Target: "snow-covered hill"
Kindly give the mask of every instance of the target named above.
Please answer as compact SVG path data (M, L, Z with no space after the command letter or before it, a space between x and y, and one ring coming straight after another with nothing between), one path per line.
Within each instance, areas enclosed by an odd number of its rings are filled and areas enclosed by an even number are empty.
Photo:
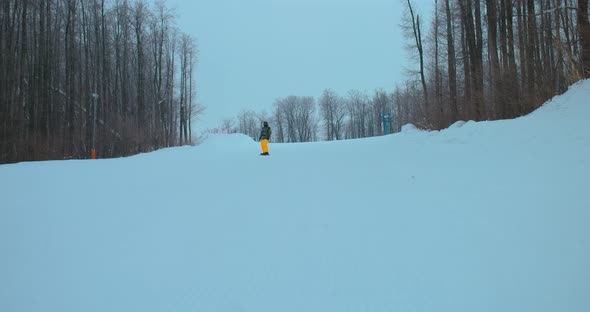
M180 311L299 311L417 311L590 312L590 108L590 80L576 85L529 116L513 120L457 124L441 132L421 132L407 126L401 134L359 140L302 144L270 144L271 157L259 157L259 144L242 135L212 136L201 146L169 149L128 158L104 160L32 162L0 166L0 312Z

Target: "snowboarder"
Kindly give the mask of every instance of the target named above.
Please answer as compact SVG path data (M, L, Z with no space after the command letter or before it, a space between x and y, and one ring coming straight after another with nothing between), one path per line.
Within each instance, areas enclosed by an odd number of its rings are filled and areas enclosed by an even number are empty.
M259 140L261 144L262 152L260 155L269 155L268 148L268 142L270 138L272 132L270 127L268 126L268 122L264 121L263 123L263 127L260 135Z

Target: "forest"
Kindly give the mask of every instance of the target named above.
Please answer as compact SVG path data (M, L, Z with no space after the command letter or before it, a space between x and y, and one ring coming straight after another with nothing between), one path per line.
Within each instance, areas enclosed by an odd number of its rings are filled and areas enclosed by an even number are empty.
M400 0L405 9L404 18L399 24L407 40L407 52L413 66L407 70L407 79L390 90L375 89L371 94L353 89L343 96L327 88L318 98L292 95L277 99L268 113L245 110L234 119L225 119L220 127L226 132L241 132L257 138L261 120L269 120L273 129L273 142L297 142L361 138L400 131L404 124L413 124L420 129L439 130L461 120L478 121L515 118L529 113L554 96L563 93L575 82L590 77L590 26L588 20L588 1L558 0L433 0L431 22L425 25L411 0Z
M0 12L0 164L28 160L90 158L93 153L99 158L125 156L171 146L186 144L192 141L191 121L203 112L203 107L196 102L194 74L198 53L195 39L180 31L175 24L177 16L163 1L123 0L1 0Z

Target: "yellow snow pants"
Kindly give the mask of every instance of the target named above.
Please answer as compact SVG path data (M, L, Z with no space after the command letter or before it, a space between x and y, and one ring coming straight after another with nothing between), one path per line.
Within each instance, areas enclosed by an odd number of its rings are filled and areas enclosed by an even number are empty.
M260 141L261 146L263 154L264 153L268 153L268 140L266 139L264 139Z

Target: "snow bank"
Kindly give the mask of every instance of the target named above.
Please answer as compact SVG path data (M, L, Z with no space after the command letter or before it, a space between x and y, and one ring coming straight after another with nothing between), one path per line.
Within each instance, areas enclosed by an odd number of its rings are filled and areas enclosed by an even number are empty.
M402 134L406 134L422 132L422 130L418 129L415 125L411 124L407 124L403 126L402 125L401 132Z
M448 127L451 129L460 128L468 122L464 121L460 120L462 121L458 121L454 123L450 126Z

